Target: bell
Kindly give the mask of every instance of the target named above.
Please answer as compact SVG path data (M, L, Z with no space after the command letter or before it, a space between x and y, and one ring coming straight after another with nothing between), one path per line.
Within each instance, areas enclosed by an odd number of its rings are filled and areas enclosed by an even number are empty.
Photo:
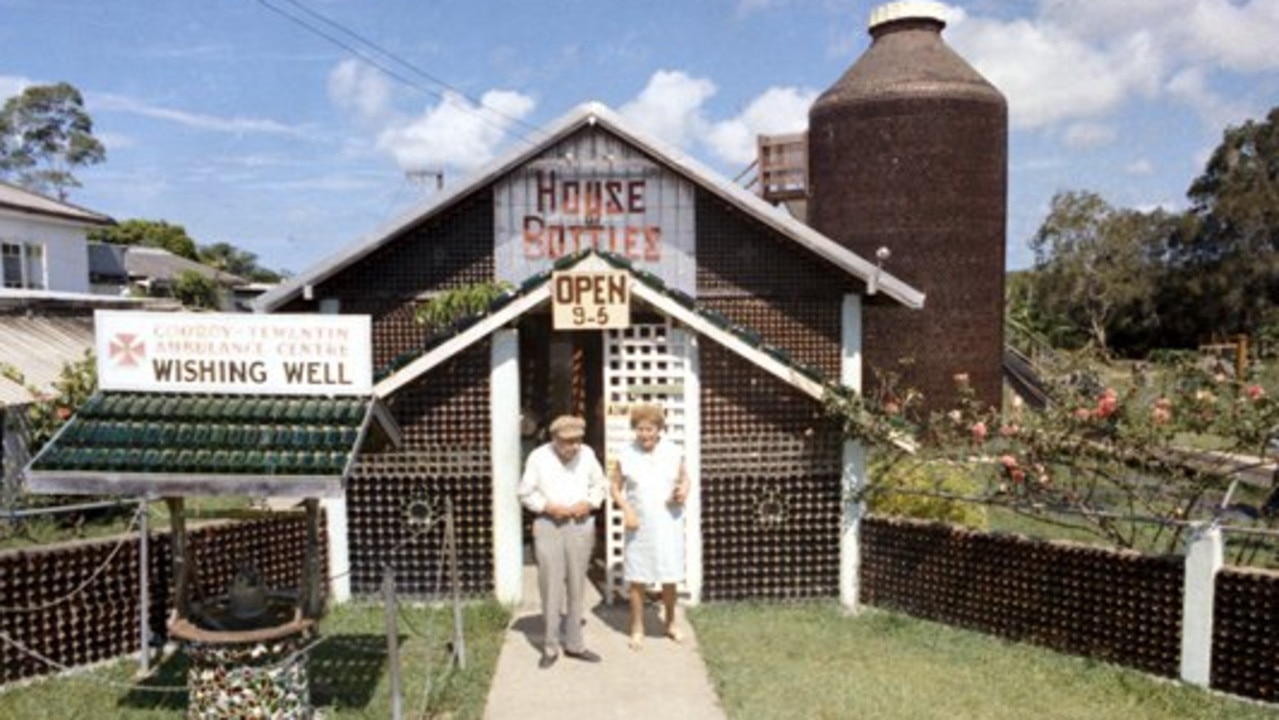
M245 563L237 570L228 593L228 612L235 618L245 620L256 618L265 613L267 609L267 595L256 570L251 564Z

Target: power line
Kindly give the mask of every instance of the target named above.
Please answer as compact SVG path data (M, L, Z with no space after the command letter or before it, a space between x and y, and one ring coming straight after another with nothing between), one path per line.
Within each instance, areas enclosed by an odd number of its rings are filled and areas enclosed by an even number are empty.
M511 132L509 127L497 122L485 113L498 116L515 125L528 129L537 134L541 134L541 129L514 116L497 109L416 65L359 33L295 0L282 0L289 5L370 49L375 53L401 66L416 75L467 100L480 110L465 108L468 112L475 112L478 118L504 133ZM365 51L321 28L301 17L290 13L266 0L258 0L259 4L293 23L349 52L385 73L390 77L406 85L443 99L445 95L438 88L426 86L399 73ZM537 142L527 134L518 132L514 136L532 145Z

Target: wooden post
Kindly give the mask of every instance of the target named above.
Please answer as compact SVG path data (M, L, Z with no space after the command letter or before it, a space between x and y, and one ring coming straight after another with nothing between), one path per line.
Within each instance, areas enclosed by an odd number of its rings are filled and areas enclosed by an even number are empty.
M1236 339L1236 380L1241 383L1245 382L1247 378L1248 362L1248 336L1244 334L1239 334Z
M382 587L384 599L385 625L390 675L390 686L392 713L392 720L402 720L403 714L400 681L400 666L398 650L398 635L394 572L390 567L384 567Z
M452 498L446 498L445 539L448 559L450 582L452 593L453 616L454 622L453 647L453 657L455 665L460 669L466 669L466 656L464 634L464 627L461 604L455 527L454 508Z
M185 521L184 497L166 497L165 502L170 515L172 551L172 569L174 588L174 606L179 618L187 618L189 614L188 585L190 568Z
M138 508L139 516L139 620L140 643L139 658L139 675L144 676L149 674L150 641L149 622L150 599L149 594L149 498L144 496L140 499Z
M318 619L323 613L323 594L319 564L319 503L317 498L305 498L304 503L306 514L306 540L303 578L301 592L301 609L304 616L311 619Z

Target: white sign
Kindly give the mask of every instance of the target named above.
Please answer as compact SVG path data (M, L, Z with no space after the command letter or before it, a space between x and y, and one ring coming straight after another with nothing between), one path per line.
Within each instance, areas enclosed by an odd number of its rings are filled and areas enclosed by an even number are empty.
M622 329L630 326L630 297L627 272L620 271L597 271L555 272L552 276L552 291L553 327L557 330L581 330Z
M516 283L553 266L558 259L588 250L611 253L660 278L665 284L693 296L696 288L695 237L696 194L692 183L622 144L587 135L556 146L556 152L572 158L548 156L533 160L501 178L494 186L495 272L497 279Z
M106 390L197 393L312 395L370 395L372 390L371 318L354 315L173 313L99 310L95 312L95 342L99 388Z

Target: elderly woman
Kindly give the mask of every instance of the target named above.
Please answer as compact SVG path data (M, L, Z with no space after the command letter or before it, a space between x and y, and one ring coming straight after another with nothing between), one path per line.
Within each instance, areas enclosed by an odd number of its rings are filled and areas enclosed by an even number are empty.
M629 584L630 618L630 647L640 649L644 632L643 613L646 585L661 583L666 636L679 643L681 636L675 624L676 586L685 576L684 526L683 507L690 485L681 450L672 443L661 438L666 425L662 408L651 404L637 404L631 410L630 423L634 432L634 442L620 449L611 471L612 498L625 517L624 578Z

